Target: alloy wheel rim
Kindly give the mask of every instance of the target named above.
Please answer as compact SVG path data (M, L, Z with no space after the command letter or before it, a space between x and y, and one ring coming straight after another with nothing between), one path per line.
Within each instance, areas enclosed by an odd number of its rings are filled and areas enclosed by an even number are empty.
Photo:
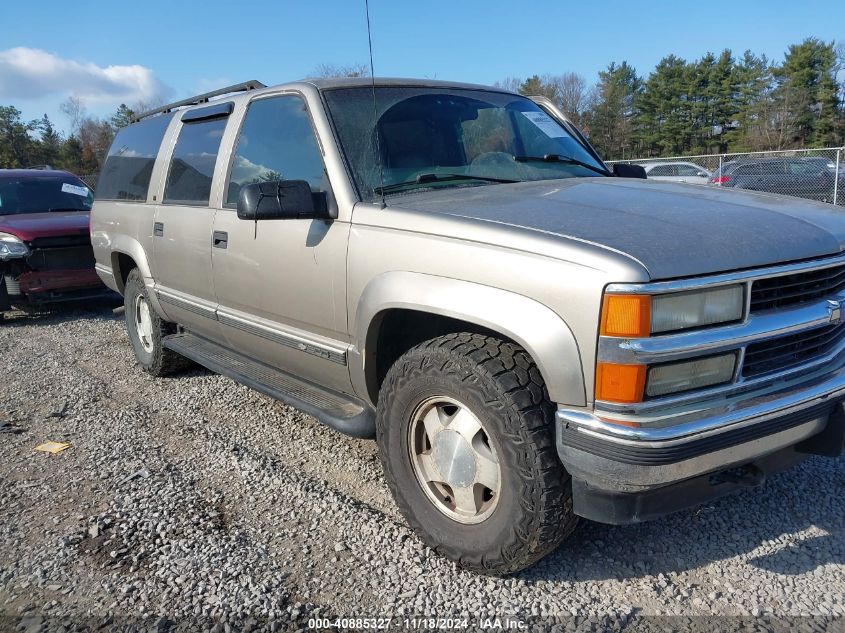
M418 406L411 418L408 440L411 463L419 484L428 498L439 511L454 521L465 524L480 523L489 517L497 506L501 491L501 469L498 457L486 431L479 419L470 409L455 399L444 397L434 397L426 400Z
M142 346L146 352L152 353L154 348L152 332L152 320L149 305L144 296L137 296L135 304L135 326L137 334Z

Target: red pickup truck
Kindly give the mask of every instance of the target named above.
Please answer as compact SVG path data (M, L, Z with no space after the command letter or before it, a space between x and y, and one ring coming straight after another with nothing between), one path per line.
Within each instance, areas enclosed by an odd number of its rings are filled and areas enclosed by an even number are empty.
M93 198L91 190L77 177L67 172L55 170L38 170L0 169L0 319L4 311L64 301L105 297L112 293L100 281L94 270L94 259L89 232L89 214Z

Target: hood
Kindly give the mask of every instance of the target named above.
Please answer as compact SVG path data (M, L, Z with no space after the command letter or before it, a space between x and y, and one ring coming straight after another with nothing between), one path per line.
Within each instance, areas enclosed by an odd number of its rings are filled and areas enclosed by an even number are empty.
M0 232L10 233L24 241L31 241L38 238L85 234L89 234L89 211L77 211L75 212L46 212L27 214L0 215Z
M462 188L412 194L387 200L389 206L461 217L584 241L625 254L643 265L653 280L728 271L837 254L845 241L845 209L828 204L817 203L797 198L722 189L714 186L604 177L531 182Z

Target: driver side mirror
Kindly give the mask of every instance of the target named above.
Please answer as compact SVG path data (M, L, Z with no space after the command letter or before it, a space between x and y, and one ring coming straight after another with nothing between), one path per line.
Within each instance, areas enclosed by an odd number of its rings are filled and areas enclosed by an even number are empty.
M617 163L613 165L613 172L616 177L629 178L634 178L647 179L647 175L645 170L642 166L634 164L627 164Z
M243 186L240 191L237 206L238 218L248 220L291 219L333 219L328 207L328 198L326 192L313 192L307 181L301 180L282 180L255 183Z

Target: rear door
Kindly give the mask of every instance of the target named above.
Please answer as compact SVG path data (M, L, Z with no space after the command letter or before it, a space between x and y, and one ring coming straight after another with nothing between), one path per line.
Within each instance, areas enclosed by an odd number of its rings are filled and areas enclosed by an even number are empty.
M793 191L795 179L792 175L787 173L784 161L780 160L762 162L760 166L762 183L758 190L783 195L794 195Z
M817 200L831 201L833 196L833 179L829 177L824 161L806 160L800 158L787 161L787 168L793 180L793 190L791 195Z
M218 339L220 334L216 318L216 301L213 285L211 257L214 211L209 205L218 152L232 106L231 102L185 111L170 158L160 202L157 207L153 231L153 238L157 295L168 318L202 334Z
M710 176L706 171L696 165L680 163L676 165L678 180L681 182L696 184L706 184L709 180Z
M729 184L737 188L761 191L765 191L766 184L763 173L762 164L758 162L753 162L746 164L738 165L735 169L732 174L729 174Z
M673 164L663 164L661 165L657 165L650 169L647 174L648 179L654 180L671 181L677 181L677 175L676 166Z

